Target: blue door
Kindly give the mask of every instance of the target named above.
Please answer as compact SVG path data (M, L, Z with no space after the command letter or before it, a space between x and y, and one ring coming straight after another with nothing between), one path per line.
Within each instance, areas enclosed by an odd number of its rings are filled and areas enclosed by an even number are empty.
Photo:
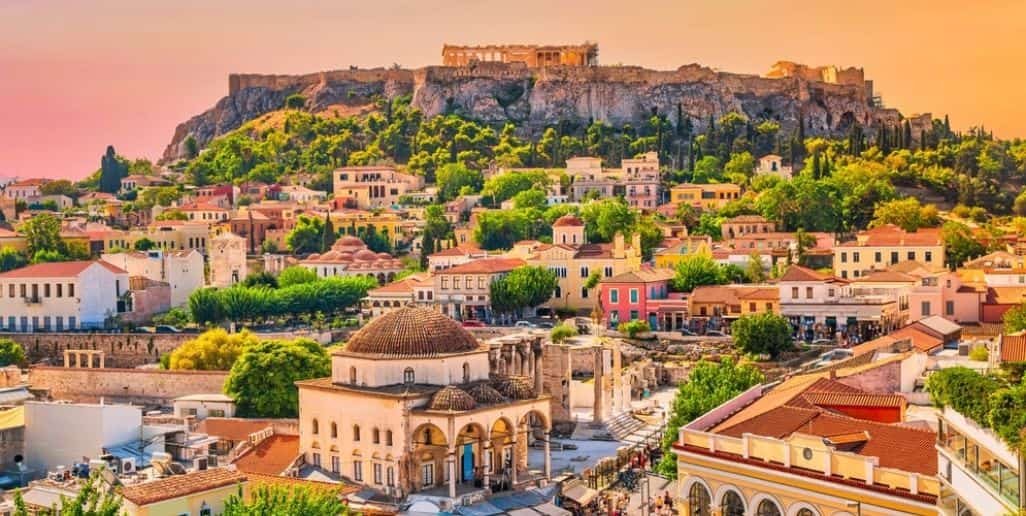
M474 481L474 464L473 445L470 443L464 445L463 449L462 466L462 482Z

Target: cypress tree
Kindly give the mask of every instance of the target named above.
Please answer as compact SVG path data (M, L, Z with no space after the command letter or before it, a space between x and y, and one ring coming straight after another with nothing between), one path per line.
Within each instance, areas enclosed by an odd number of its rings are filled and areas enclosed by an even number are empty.
M325 219L322 231L322 235L321 252L327 252L335 242L336 238L336 234L330 216L330 211L325 215Z
M818 151L813 154L812 171L813 178L819 180L822 176L822 170L821 166L820 155Z
M127 175L127 166L119 159L113 146L108 146L105 153L101 158L101 172L99 182L99 191L107 193L117 193L121 188L120 180Z
M910 123L908 120L905 120L903 130L904 132L903 137L906 149L911 149L912 145L912 131Z
M951 132L951 128L948 115L946 114L945 113L944 119L944 123L945 137L950 137L952 133Z
M425 231L422 241L422 246L420 258L420 267L424 270L428 270L428 256L434 252L435 241L430 231Z

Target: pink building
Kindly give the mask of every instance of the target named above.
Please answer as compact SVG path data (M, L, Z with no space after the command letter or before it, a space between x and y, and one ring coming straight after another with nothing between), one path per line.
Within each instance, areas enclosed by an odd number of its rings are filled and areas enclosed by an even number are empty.
M654 331L669 331L685 328L687 319L687 301L682 294L669 294L669 281L674 275L674 270L645 267L638 271L623 273L601 281L599 285L600 293L599 301L603 322L608 328L615 328L622 322L633 320L645 320Z
M892 266L891 270L903 272L917 278L916 284L912 287L909 297L909 322L914 322L932 316L939 316L959 324L977 323L982 320L982 306L986 299L986 290L977 286L964 283L956 273L945 269L930 270L921 263L909 261Z

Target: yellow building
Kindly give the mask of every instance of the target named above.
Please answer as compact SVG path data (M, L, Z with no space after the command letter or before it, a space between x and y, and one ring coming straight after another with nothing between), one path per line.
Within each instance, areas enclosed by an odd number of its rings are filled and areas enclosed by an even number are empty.
M678 458L678 505L681 515L840 516L868 516L906 514L935 515L940 486L937 477L936 433L928 428L904 425L905 398L888 392L867 392L832 379L830 373L796 376L778 385L759 385L710 411L682 428L673 449ZM837 378L871 372L856 367L833 371Z
M886 225L859 232L856 240L841 244L834 247L833 271L835 276L845 279L856 279L875 270L886 269L892 265L907 261L916 261L930 269L941 269L945 267L945 255L943 239L939 228L921 228L914 232L908 232L893 225Z
M696 236L692 237L684 237L677 243L669 247L657 251L652 255L657 268L675 269L678 263L686 257L697 255L703 255L712 259L711 238L707 236Z
M224 468L217 468L188 473L184 475L174 475L158 480L125 486L121 491L124 502L122 509L127 516L201 515L222 514L225 503L231 496L241 493L247 495L247 477L238 471Z
M385 211L377 213L371 211L355 209L343 209L330 212L330 217L336 231L349 235L356 235L367 228L373 228L376 233L387 236L393 248L400 246L405 241L407 236L404 232L404 221L397 213Z
M741 189L739 185L731 183L709 184L696 184L686 183L672 187L670 191L670 202L675 205L686 204L704 210L720 208L728 202L739 199L741 195Z
M523 259L529 266L543 267L555 272L559 283L551 300L541 306L555 309L592 310L598 305L598 286L590 289L586 287L589 277L596 272L601 279L608 278L624 273L637 271L641 268L642 256L640 234L634 233L631 244L627 245L622 234L616 234L613 243L591 244L586 242L584 221L572 215L566 215L553 222L553 244L545 244L535 241L525 241L516 243L506 256Z
M147 238L155 243L157 248L168 250L183 250L196 249L205 254L209 240L212 236L210 223L201 222L167 220L169 221L156 221L145 229L132 229L128 235L128 245L123 248L133 246L136 241Z
M693 318L718 317L729 320L743 316L761 313L769 313L780 314L780 306L779 291L777 287L764 285L713 285L697 287L688 298L689 304L689 312Z

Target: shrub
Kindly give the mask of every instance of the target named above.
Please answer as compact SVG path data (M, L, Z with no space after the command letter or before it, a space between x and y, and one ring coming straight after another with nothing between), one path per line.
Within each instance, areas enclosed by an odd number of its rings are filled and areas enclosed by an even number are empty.
M642 333L649 332L651 329L647 321L639 320L632 320L630 321L620 323L617 328L619 332L625 334L630 338L634 338L637 334Z
M987 361L989 357L988 349L984 346L980 346L975 348L974 348L969 352L969 356L970 360L979 361Z
M576 326L572 324L564 322L564 323L558 325L553 328L550 333L550 337L553 343L559 343L563 342L569 338L578 335L578 332Z

